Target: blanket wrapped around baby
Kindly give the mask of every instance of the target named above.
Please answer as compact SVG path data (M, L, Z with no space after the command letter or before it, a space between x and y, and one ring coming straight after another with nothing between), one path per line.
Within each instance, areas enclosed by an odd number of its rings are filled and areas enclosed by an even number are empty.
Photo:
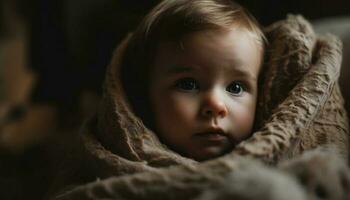
M250 138L242 142L231 152L221 157L203 162L199 162L183 157L170 149L160 142L156 134L144 126L143 122L132 112L121 83L120 72L124 50L128 44L128 39L124 40L117 49L107 71L102 102L98 114L86 123L77 138L71 143L75 144L52 187L51 198L64 199L233 199L312 199L314 195L328 199L345 199L350 186L350 179L346 164L349 154L349 131L347 115L343 105L343 101L337 82L340 70L342 47L341 42L332 35L319 36L314 33L310 24L300 16L287 16L289 17L266 28L265 33L268 39L265 62L259 85L259 96L255 129ZM327 176L324 181L321 176ZM302 182L298 182L301 176Z

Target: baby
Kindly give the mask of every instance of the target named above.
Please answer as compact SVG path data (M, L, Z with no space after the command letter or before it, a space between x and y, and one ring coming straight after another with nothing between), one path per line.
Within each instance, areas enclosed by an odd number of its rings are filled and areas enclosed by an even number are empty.
M128 44L122 63L122 81L126 94L135 113L157 134L161 141L171 149L184 156L200 161L220 156L232 150L237 144L251 135L254 119L258 92L257 88L259 75L263 58L264 40L263 34L254 18L239 5L229 0L165 0L153 9L145 18L134 33Z

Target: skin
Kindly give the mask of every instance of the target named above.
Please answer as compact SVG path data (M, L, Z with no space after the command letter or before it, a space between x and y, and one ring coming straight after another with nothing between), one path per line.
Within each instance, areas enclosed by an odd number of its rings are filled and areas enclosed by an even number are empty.
M210 30L191 33L184 36L180 43L172 42L164 42L160 44L157 50L152 72L149 93L151 105L154 116L155 130L162 141L172 149L184 156L200 161L220 156L230 151L240 142L250 136L254 119L257 97L257 84L262 56L262 48L246 29L232 27L227 30Z

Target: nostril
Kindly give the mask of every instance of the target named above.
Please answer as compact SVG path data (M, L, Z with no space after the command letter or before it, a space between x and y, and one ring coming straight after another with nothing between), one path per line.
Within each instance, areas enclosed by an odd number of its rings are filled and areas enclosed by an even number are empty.
M210 108L206 109L202 112L205 117L222 117L226 116L227 112L227 111L223 109L219 109L215 110L216 109L208 109Z
M224 109L220 111L219 113L220 117L221 115L222 117L227 115L227 111L228 110Z

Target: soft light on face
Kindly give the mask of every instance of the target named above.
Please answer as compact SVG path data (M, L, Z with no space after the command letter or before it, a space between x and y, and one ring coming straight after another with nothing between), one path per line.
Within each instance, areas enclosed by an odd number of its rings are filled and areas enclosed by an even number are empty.
M172 42L165 42L160 45L156 54L150 86L150 100L154 117L156 133L164 143L177 152L185 156L201 161L222 155L231 150L241 141L249 136L252 129L255 112L257 93L257 83L262 55L262 48L250 35L245 29L233 28L228 31L200 31L185 36L180 44Z

